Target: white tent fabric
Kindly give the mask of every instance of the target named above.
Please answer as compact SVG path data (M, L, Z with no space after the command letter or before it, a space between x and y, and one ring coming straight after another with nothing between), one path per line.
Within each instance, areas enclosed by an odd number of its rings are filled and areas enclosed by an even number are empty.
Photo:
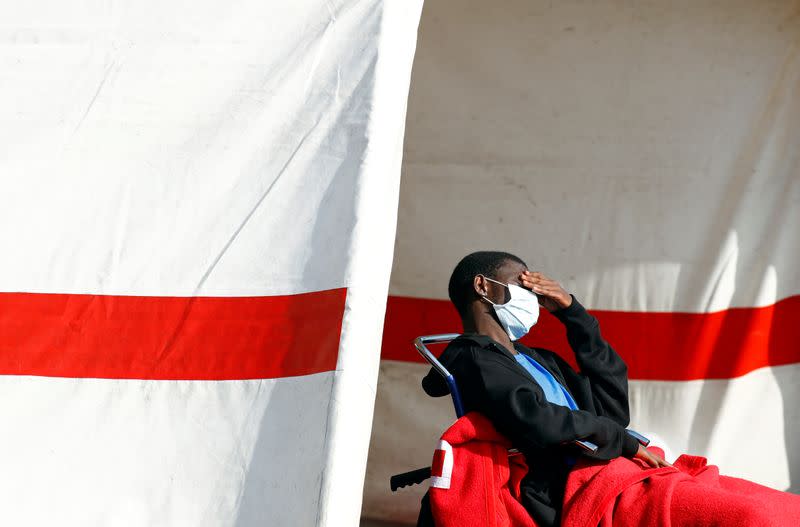
M427 368L419 362L409 340L418 335L459 331L458 318L446 300L448 275L461 257L474 250L505 250L521 256L533 268L555 277L599 318L604 334L631 366L632 428L664 437L673 451L706 455L727 474L745 477L778 488L800 490L800 277L800 7L796 1L668 2L492 2L444 0L426 5L411 87L396 249L384 335L383 354L364 501L364 516L413 522L424 486L389 493L388 476L429 464L438 437L454 418L450 400L426 398L419 383ZM553 318L545 315L526 341L570 355L562 330Z
M0 243L0 420L4 424L0 452L0 522L4 525L357 525L378 366L378 349L393 249L406 100L422 0L173 2L139 1L70 3L38 0L5 5L0 16Z

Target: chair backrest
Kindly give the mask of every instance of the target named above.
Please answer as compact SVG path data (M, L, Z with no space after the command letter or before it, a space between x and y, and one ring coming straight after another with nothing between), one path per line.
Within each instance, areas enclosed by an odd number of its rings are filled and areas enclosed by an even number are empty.
M461 397L455 380L453 376L438 360L426 346L428 344L448 343L461 335L453 333L451 334L441 334L425 336L420 336L414 340L414 346L418 351L444 379L449 389L457 417L462 417L465 413Z

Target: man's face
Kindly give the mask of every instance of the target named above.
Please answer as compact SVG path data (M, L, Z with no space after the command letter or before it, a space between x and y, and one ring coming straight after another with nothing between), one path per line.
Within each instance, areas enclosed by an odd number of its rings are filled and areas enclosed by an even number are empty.
M512 284L522 286L520 276L523 272L528 270L527 267L517 262L510 261L506 261L498 270L492 278L504 284ZM487 280L486 285L488 292L487 297L493 302L499 304L506 304L510 299L510 292L508 288L496 283Z

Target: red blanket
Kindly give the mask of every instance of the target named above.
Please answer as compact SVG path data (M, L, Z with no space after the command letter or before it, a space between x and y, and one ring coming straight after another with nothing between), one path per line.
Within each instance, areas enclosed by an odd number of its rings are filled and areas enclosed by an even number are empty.
M648 469L637 460L618 458L608 463L594 463L583 460L574 468L568 479L561 525L572 527L683 526L701 527L722 526L747 526L800 527L800 496L778 491L738 478L720 476L716 466L708 465L704 457L682 455L675 463L675 468Z
M433 458L431 485L429 493L432 514L436 527L462 527L466 526L495 527L536 527L534 522L519 502L519 483L528 470L521 455L508 456L509 441L499 434L485 417L477 413L469 413L454 423L443 435Z
M675 463L675 468L649 469L637 460L619 458L607 463L582 459L572 471L567 482L561 525L565 527L593 527L684 526L701 527L724 526L800 527L800 496L774 490L742 479L720 476L716 466L708 465L705 458L683 454ZM492 527L536 527L519 501L519 483L528 470L521 455L508 457L509 441L499 434L486 418L476 413L470 413L458 420L444 433L433 458L430 497L432 513L437 527L452 527L470 525Z

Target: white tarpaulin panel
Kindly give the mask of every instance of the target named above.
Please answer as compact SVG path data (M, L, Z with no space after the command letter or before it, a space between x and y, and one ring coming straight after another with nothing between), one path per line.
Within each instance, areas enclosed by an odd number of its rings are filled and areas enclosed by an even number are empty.
M388 476L429 464L438 437L454 418L451 402L426 397L418 384L426 371L409 342L417 335L460 331L459 319L446 300L448 276L461 257L475 250L505 250L521 256L531 267L557 279L597 316L605 337L628 363L631 377L632 428L661 436L674 452L706 455L724 471L781 489L800 489L800 195L800 5L797 1L665 2L492 2L444 0L426 5L411 90L396 250L385 327L381 373L365 491L365 515L409 521L416 517L422 487L389 494ZM545 314L525 342L571 355L559 322Z
M392 258L406 100L421 0L176 2L61 2L37 0L5 5L0 16L0 276L0 467L0 525L324 525L341 526L357 524L376 382L381 325Z

